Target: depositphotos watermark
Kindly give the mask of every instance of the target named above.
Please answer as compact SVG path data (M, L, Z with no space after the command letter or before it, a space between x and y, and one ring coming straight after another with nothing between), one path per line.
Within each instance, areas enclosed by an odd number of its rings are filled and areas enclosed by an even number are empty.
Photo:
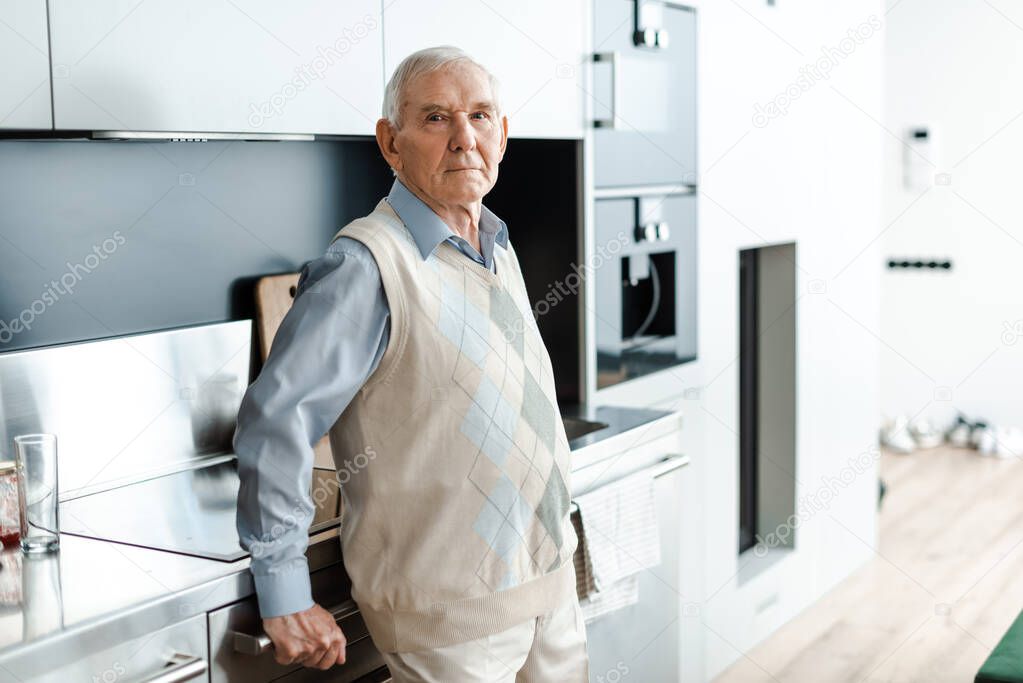
M559 279L547 285L547 293L533 305L530 318L533 323L567 298L578 293L583 281L585 272L598 270L630 243L630 237L623 231L619 231L612 240L597 247L591 258L581 266L575 263L570 264L571 272L563 280ZM503 334L506 341L511 342L525 331L527 315L524 315L505 327Z
M80 282L127 241L120 230L115 230L110 237L106 238L101 244L93 246L92 252L84 257L80 263L66 262L66 270L58 280L52 280L45 287L42 293L14 318L8 321L0 318L0 344L7 344L16 334L30 330L36 319L59 301L62 296L73 294L75 286Z
M815 86L820 81L829 79L832 71L861 45L878 32L883 26L881 19L871 14L868 19L857 26L848 30L847 36L839 41L837 45L821 47L821 56L814 61L799 68L799 76L774 97L765 104L756 103L752 119L753 125L758 128L766 127L772 119L786 115L792 103Z
M296 76L284 84L274 93L261 103L250 103L250 112L247 123L256 128L262 127L266 121L283 113L288 103L294 99L317 79L322 79L327 71L338 62L359 42L367 37L379 24L376 17L367 13L362 20L351 27L345 27L334 43L326 47L319 45L316 50L317 56L307 63L295 68Z
M335 470L335 476L322 482L311 490L310 497L315 509L321 509L325 502L331 499L331 489L336 484L338 488L349 482L352 477L367 467L370 461L376 458L377 453L370 445L365 450L344 461L342 465ZM262 538L250 537L248 548L251 555L256 558L263 556L273 548L285 534L313 516L311 511L306 511L304 503L300 500L290 512L282 516L281 521L273 525Z

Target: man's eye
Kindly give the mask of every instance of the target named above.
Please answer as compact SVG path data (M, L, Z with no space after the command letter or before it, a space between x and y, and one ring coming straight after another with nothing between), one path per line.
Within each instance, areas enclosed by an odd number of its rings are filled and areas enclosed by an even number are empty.
M441 116L437 114L432 114L428 116L428 121L431 121L440 120Z
M485 118L489 118L489 114L486 112L481 111L479 112L475 112L475 114L479 114L483 116Z

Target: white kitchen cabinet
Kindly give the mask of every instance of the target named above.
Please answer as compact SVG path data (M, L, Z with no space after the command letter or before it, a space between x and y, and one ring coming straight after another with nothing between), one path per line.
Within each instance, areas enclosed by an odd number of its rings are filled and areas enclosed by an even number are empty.
M379 0L272 2L268 0L146 0L99 0L87 3L76 0L49 0L55 123L57 129L153 131L372 134L382 98L381 21Z
M0 129L25 129L29 130L50 129L52 125L49 67L49 52L46 15L46 0L6 0L0 3Z
M586 26L587 4L579 0L482 0L471 2L459 0L438 0L433 2L397 2L384 8L384 69L387 79L405 56L421 48L444 44L459 46L491 71L499 79L501 105L509 120L509 136L527 138L582 138L584 128L583 92L587 38Z

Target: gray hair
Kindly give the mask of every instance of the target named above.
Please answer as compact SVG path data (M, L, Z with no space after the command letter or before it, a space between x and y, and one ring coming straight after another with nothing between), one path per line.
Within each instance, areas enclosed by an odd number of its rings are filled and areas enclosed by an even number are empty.
M382 116L399 129L401 125L401 108L406 98L406 92L410 83L419 76L458 61L467 61L481 69L487 75L498 117L501 113L498 90L499 82L493 74L464 51L450 44L422 49L409 55L398 65L385 88L382 110Z

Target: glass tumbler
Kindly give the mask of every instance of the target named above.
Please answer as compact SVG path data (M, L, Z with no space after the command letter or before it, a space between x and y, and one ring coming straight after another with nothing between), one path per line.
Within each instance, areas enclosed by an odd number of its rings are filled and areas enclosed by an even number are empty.
M26 434L14 437L17 468L20 517L20 544L23 552L30 554L51 552L59 549L57 483L57 443L55 434Z

